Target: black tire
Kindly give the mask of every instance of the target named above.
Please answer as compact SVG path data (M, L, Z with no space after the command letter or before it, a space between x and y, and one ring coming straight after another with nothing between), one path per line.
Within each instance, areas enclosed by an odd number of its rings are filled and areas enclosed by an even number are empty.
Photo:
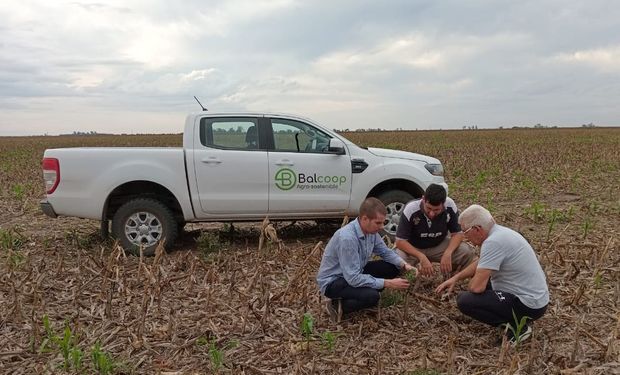
M182 239L185 233L184 230L186 223L187 222L181 221L177 221L177 239Z
M408 192L401 190L391 190L381 193L376 197L381 200L386 207L388 211L384 224L384 228L381 232L381 236L386 235L394 242L395 238L396 232L402 211L408 202L415 198Z
M178 235L178 225L171 210L158 200L150 198L135 198L122 205L115 213L112 222L112 233L119 240L121 245L126 251L135 255L140 255L140 246L144 246L143 253L146 256L153 256L160 240L165 240L165 248L169 249L176 239Z

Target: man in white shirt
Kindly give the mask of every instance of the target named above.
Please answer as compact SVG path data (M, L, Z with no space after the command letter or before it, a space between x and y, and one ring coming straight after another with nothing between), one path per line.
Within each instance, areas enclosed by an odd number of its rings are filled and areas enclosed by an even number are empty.
M518 333L517 326L524 316L528 323L543 316L549 302L549 293L544 273L534 251L525 238L515 231L497 224L488 210L478 205L472 205L462 212L459 219L465 237L472 243L480 247L480 258L458 273L438 286L436 292L440 293L447 288L450 292L459 280L470 278L468 291L460 293L457 299L458 308L463 313L484 323L494 326L510 325L506 331L508 338L515 345L531 336L531 326L526 323Z

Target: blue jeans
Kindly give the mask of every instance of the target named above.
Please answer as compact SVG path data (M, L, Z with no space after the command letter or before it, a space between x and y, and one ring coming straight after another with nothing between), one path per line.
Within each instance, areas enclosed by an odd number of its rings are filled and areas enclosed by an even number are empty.
M380 297L380 290L369 287L353 287L348 284L344 278L338 278L329 284L325 291L325 296L333 300L340 299L342 304L342 310L344 314L370 307L376 306ZM399 275L399 269L395 266L382 260L372 261L367 263L362 272L378 278L388 279L392 279Z

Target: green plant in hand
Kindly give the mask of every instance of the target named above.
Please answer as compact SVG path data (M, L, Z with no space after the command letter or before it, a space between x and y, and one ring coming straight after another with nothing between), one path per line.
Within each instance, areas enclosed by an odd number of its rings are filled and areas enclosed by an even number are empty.
M405 273L405 277L408 281L410 284L410 288L412 287L416 280L417 274L416 270L410 270Z

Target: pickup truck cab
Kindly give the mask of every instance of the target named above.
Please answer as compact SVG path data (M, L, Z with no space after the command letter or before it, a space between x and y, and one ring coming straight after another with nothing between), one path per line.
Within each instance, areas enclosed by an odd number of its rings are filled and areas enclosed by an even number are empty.
M426 187L432 183L444 184L442 164L437 159L415 153L375 148L358 147L341 135L307 119L291 115L258 113L220 113L202 112L188 115L185 124L182 148L160 148L124 147L47 149L42 163L47 196L41 203L42 211L51 217L70 216L102 220L102 228L108 229L110 220L113 234L125 249L136 251L141 246L145 254L152 254L160 240L171 245L186 222L216 221L226 222L263 220L267 216L272 220L307 220L341 218L345 215L356 216L360 204L366 197L373 196L383 201L388 210L384 231L391 236L395 234L402 208L410 200L421 196Z

